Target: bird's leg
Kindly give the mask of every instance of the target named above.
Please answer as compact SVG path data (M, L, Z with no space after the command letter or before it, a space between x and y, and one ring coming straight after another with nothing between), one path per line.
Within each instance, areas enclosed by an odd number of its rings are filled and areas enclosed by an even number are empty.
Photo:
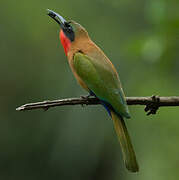
M90 92L88 95L84 96L82 94L81 98L84 99L89 99L89 97L95 96L90 94Z
M85 100L88 100L90 96L93 96L89 93L88 95L84 96L83 95L81 96L80 97ZM84 107L84 104L81 104L82 107Z
M93 97L91 96L96 97L96 95L90 90L88 95L84 96L81 96L82 99L87 100L90 98L88 97ZM84 105L85 104L82 104L82 108Z
M88 95L84 96L81 96L82 99L89 99L89 97L93 97L91 96L96 97L96 95L90 90Z

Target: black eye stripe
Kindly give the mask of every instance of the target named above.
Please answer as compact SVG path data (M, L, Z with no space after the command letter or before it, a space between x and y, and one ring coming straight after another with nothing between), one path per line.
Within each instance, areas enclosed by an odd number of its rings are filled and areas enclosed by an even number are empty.
M66 35L71 41L71 42L74 41L75 36L72 26L71 27L70 22L65 22L64 27L64 32Z
M70 24L68 23L70 22L65 22L65 25L64 23L66 31L70 32L73 31L73 30Z

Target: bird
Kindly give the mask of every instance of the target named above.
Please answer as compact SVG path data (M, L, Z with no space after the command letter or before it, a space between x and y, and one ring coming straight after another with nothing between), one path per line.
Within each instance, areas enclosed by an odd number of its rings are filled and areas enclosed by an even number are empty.
M126 102L126 98L122 88L118 73L112 63L104 53L91 39L87 31L83 26L76 22L72 20L66 21L62 16L55 12L51 10L47 9L47 14L59 24L60 28L59 37L65 53L68 59L69 65L77 81L89 94L89 96L94 96L99 99L100 102L104 107L113 121L117 136L119 140L124 162L127 169L131 172L138 172L139 168L136 157L130 137L127 128L125 124L124 118L130 118L129 110Z

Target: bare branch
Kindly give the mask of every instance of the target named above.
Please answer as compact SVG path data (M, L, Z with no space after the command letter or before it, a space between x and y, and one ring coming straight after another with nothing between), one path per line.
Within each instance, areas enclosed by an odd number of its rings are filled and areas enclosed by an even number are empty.
M155 96L151 96L153 97L128 97L126 98L128 106L129 105L145 105L145 111L148 112L147 115L153 114L157 114L156 113L159 107L168 106L179 106L179 96L163 97ZM31 103L25 104L15 109L18 111L23 111L37 109L42 109L47 110L52 107L68 105L96 105L100 104L100 102L97 98L81 97L79 98L70 98L57 100L49 101L49 100L41 102Z

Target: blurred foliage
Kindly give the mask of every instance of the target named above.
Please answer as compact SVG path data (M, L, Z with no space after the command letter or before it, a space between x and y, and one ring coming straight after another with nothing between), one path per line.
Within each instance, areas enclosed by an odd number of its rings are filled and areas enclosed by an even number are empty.
M72 18L84 26L88 31L91 37L104 51L119 71L123 86L127 96L150 96L154 94L164 96L179 95L179 21L178 0L150 0L146 1L140 0L133 1L125 0L85 0L69 0L61 1L33 0L29 1L23 0L10 1L1 0L0 25L0 70L1 74L0 79L0 118L0 179L7 180L66 179L80 180L84 179L113 180L123 179L130 180L158 180L179 179L179 159L178 155L179 147L179 108L161 108L156 116L146 116L142 107L130 106L132 120L126 121L131 135L140 166L140 172L136 174L128 173L123 164L119 144L114 131L112 123L103 108L99 106L82 107L77 106L54 108L46 112L36 111L22 113L14 111L16 107L24 103L40 101L46 99L54 99L79 96L85 93L77 84L68 66L58 35L59 26L46 15L46 9L48 8L58 12L66 18Z

